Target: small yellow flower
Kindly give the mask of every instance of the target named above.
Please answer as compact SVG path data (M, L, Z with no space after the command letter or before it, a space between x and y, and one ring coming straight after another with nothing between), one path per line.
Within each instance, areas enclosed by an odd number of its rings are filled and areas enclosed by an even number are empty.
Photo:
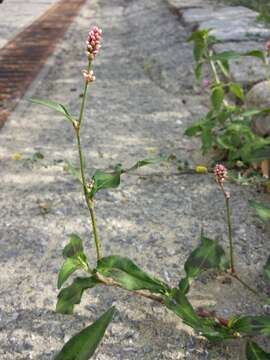
M196 173L202 174L206 174L208 171L207 167L201 165L197 165L195 169Z
M22 153L18 152L17 151L14 155L13 153L12 159L17 161L22 159L23 156Z

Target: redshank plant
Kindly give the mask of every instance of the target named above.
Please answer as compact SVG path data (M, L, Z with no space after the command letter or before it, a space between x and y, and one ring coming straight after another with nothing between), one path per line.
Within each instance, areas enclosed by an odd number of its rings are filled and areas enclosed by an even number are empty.
M197 248L193 250L184 264L185 276L177 286L172 286L144 271L130 259L119 255L112 255L104 256L102 249L102 242L98 229L95 208L98 193L103 190L117 188L120 184L123 175L147 165L157 163L162 159L145 159L137 161L132 167L126 168L119 164L115 166L113 171L96 170L89 181L85 157L81 141L81 133L83 126L88 87L95 79L93 71L93 66L101 46L101 30L97 27L92 27L87 40L87 70L83 70L84 82L84 89L78 117L71 115L65 106L56 102L48 100L32 99L33 103L44 105L60 113L70 122L73 127L77 143L79 162L79 169L74 169L73 174L78 172L86 205L89 211L95 244L97 263L91 266L84 248L84 243L78 234L72 234L68 243L64 248L63 252L64 262L59 272L57 286L59 291L56 311L63 314L72 314L75 306L79 304L83 295L86 290L103 285L127 290L132 295L140 296L160 304L173 312L198 333L211 341L220 341L228 339L249 338L254 335L270 335L270 316L235 316L228 319L221 318L213 313L200 309L195 309L187 297L190 286L202 273L212 270L220 272L233 274L233 278L237 278L234 269L231 230L231 222L229 227L230 251L231 255L229 263L225 252L217 240L212 240L201 234L200 243ZM73 336L55 357L56 360L86 360L92 357L115 313L116 309L112 307L92 324ZM269 359L269 355L254 342L248 339L246 349L247 359ZM222 189L225 199L230 200L224 188L224 183L226 176L226 169L220 165L217 165L215 174L219 185ZM265 274L270 278L270 259L265 267ZM78 270L84 271L84 277L71 277ZM229 202L227 200L227 220L230 221ZM71 285L63 287L69 280ZM259 358L255 356L261 354Z

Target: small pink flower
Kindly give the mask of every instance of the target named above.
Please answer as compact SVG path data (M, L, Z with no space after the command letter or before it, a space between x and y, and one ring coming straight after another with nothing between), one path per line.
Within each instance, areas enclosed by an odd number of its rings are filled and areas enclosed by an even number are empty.
M86 43L87 47L87 53L89 60L94 60L99 51L101 47L100 42L101 42L101 38L102 30L96 26L94 26L90 31L88 35L88 38Z
M214 171L215 176L216 180L219 184L219 185L223 186L225 180L227 176L227 170L225 166L221 164L216 164Z
M208 89L209 88L211 83L209 79L204 79L203 82L203 86L204 90Z
M265 47L267 52L270 53L270 40L268 41L267 42Z
M84 77L87 82L92 82L96 80L94 79L96 79L92 70L88 72L86 71L88 70L83 70L82 72Z

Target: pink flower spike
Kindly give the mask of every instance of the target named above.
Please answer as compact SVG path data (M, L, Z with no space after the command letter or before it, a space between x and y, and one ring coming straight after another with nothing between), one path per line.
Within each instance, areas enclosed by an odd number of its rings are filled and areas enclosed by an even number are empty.
M96 81L95 80L96 78L95 77L92 70L89 72L86 71L88 70L83 70L82 73L85 79L85 81L90 82Z
M214 171L215 176L216 180L220 186L223 186L225 180L227 176L227 170L225 166L221 164L216 164Z
M100 43L101 39L102 30L100 29L96 26L95 26L89 31L88 38L86 43L87 49L87 53L89 60L94 60L99 51L101 47Z

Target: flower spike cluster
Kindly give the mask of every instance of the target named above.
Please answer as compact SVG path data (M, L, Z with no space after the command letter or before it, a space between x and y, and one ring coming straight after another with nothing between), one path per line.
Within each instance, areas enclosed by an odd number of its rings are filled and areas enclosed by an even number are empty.
M85 81L90 82L96 81L94 80L96 79L92 70L91 70L88 72L87 70L83 70L82 73L84 77Z
M99 51L101 47L100 42L101 42L101 38L102 30L96 26L95 26L90 30L86 44L87 46L87 53L89 60L94 60Z
M216 180L220 186L223 186L225 180L227 176L227 170L225 166L221 164L216 164L214 171L215 176Z

